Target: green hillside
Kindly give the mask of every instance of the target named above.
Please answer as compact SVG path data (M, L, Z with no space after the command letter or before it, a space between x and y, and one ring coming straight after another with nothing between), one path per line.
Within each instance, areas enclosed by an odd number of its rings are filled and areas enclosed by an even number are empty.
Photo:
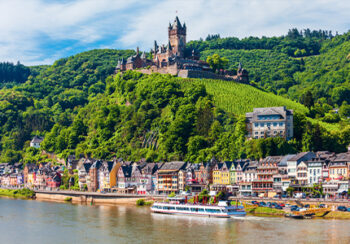
M291 98L296 98L298 94L298 91L308 89L311 91L315 99L328 100L334 104L340 106L345 101L350 104L350 33L342 37L336 38L328 43L329 47L325 45L324 51L320 55L316 56L307 57L304 59L305 63L303 72L297 72L295 75L295 79L298 84L289 91ZM335 45L334 42L336 43L340 42L339 44ZM341 39L342 41L336 40Z
M350 142L350 126L347 118L350 114L349 96L349 34L334 37L322 32L299 34L294 30L285 37L271 38L249 38L241 40L234 38L215 38L210 40L190 42L189 47L197 50L203 59L215 53L230 59L229 69L235 70L238 62L242 61L251 74L251 85L239 84L235 82L205 79L185 79L159 74L145 75L135 72L128 72L120 76L112 76L117 60L131 55L135 52L131 50L94 50L58 60L51 66L30 67L30 74L25 82L18 73L24 67L6 63L2 66L4 77L1 81L0 98L0 162L34 162L47 159L37 150L29 147L29 142L34 135L44 136L43 150L58 154L64 158L73 153L78 157L83 155L99 158L121 157L131 160L145 158L149 161L168 160L188 160L196 162L209 159L214 156L222 160L247 157L260 158L269 155L275 155L310 150L325 150L342 152ZM295 139L288 142L281 138L271 138L247 141L243 114L257 107L284 106L295 111L294 123ZM339 114L334 113L333 108L339 108Z
M213 95L213 98L216 105L221 108L228 112L241 115L254 110L252 109L258 107L281 106L285 106L289 109L292 109L296 111L304 114L308 112L307 108L301 104L290 100L286 98L262 91L249 85L242 84L230 81L215 80L205 79L200 80L198 79L179 79L179 82L185 85L191 83L199 84L204 85L208 93Z
M293 74L298 71L302 71L301 61L291 57L284 53L279 52L275 50L266 50L262 49L246 50L238 49L240 50L220 49L212 49L201 52L201 59L205 61L207 57L216 53L223 57L229 58L229 65L227 69L235 71L237 68L240 61L243 65L243 67L249 71L249 78L256 83L259 87L269 91L277 93L278 91L282 94L285 94L288 88L296 84L293 80Z
M342 128L348 124L350 119L350 32L340 35L333 36L329 31L311 31L307 29L302 31L291 29L286 36L267 38L269 37L256 38L252 37L240 39L231 37L227 38L221 38L217 35L210 36L205 40L193 41L189 43L189 49L194 49L199 53L202 60L213 54L217 54L228 59L229 63L227 69L235 71L239 62L243 62L243 67L249 71L251 84L259 88L304 104L309 110L308 116L310 121L317 121L329 130L334 130Z

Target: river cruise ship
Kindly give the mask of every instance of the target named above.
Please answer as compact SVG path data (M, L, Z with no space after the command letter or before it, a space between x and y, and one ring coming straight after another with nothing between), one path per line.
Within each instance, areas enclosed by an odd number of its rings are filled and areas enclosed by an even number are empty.
M190 215L209 217L225 218L236 217L241 216L241 217L246 215L246 213L243 206L235 205L231 206L229 201L219 201L217 205L206 204L202 204L196 203L198 204L185 203L185 199L181 198L182 199L177 198L175 199L170 199L169 202L155 202L151 208L151 211L155 213L171 214Z

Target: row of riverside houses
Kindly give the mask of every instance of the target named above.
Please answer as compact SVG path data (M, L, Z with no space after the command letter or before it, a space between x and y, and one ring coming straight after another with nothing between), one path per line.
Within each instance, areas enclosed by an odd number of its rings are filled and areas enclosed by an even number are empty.
M61 177L64 168L60 166L55 166L50 163L40 163L39 165L35 164L28 164L23 167L23 163L17 163L12 165L10 164L0 164L0 184L2 187L19 188L23 187L35 189L56 189L60 186L61 182Z
M267 196L282 195L286 194L288 188L293 188L295 192L302 192L307 187L311 187L316 184L323 187L323 192L329 197L337 197L346 195L349 189L350 169L350 152L337 154L323 151L321 152L304 152L293 155L277 156L270 156L258 161L242 160L220 162L214 159L207 162L196 164L180 161L161 163L148 163L142 160L138 162L123 161L122 159L115 159L111 161L105 161L96 159L84 158L77 160L73 157L68 158L67 168L73 173L78 175L80 190L141 194L168 194L172 192L179 193L186 190L194 192L199 192L206 188L215 191L224 191L239 196ZM0 164L0 182L1 186L24 187L39 189L54 189L59 187L61 183L61 176L64 170L64 166L55 166L50 163L42 163L38 165L28 164L23 168L21 164Z

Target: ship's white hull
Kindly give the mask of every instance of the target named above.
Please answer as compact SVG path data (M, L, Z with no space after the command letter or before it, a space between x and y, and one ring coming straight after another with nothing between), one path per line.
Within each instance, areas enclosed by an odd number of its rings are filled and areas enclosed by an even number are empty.
M178 205L174 204L160 203L155 203L151 208L152 213L168 214L194 216L209 217L222 218L241 217L245 217L246 213L243 208L237 207L222 207L206 205L187 205L189 204L184 205L180 204Z

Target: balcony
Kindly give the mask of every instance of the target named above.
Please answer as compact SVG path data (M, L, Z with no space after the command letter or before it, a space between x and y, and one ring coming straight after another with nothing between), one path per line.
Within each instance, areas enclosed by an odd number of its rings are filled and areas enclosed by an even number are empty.
M273 179L257 179L252 182L254 183L273 183Z

